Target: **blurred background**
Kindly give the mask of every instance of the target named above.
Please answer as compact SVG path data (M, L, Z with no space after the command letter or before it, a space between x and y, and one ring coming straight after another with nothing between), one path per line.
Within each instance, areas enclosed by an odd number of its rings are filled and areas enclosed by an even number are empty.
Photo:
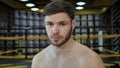
M44 25L43 19L42 15L41 15L43 11L43 7L48 3L52 1L58 1L56 0L0 0L0 68L30 68L33 56L45 48L50 44L50 41L48 40ZM75 8L75 17L77 21L76 27L73 33L73 38L80 43L84 44L85 45L99 54L103 61L106 68L120 68L120 0L64 0L73 4Z

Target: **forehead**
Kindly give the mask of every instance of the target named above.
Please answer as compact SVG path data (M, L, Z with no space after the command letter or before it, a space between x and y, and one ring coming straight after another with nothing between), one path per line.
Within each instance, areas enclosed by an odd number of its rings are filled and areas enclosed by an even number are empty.
M51 15L45 16L45 21L52 21L56 22L61 21L69 21L70 20L70 16L69 18L68 14L62 12L60 13L53 14Z

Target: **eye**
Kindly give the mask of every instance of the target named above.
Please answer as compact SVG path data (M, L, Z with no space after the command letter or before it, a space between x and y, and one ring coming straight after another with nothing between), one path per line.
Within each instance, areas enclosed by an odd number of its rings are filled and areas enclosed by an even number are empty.
M54 25L52 22L47 22L47 25L51 26Z
M60 24L58 25L63 26L67 24L64 22L60 22Z

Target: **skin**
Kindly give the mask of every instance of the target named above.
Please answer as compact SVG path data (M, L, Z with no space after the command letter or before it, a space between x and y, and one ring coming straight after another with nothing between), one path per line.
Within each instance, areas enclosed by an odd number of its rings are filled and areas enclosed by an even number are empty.
M75 18L74 20L73 18L72 22L70 18L66 13L60 12L62 13L58 13L47 16L45 16L45 25L46 29L49 39L50 40L52 44L50 45L42 51L36 55L34 57L32 63L32 68L105 68L101 59L95 52L91 50L87 47L73 40L71 36L71 33L74 28L76 24Z

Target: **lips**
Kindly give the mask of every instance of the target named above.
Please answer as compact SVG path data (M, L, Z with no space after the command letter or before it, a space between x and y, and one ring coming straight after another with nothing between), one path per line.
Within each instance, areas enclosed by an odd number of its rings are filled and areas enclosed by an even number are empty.
M51 37L53 41L58 41L60 38L60 36L53 36Z

